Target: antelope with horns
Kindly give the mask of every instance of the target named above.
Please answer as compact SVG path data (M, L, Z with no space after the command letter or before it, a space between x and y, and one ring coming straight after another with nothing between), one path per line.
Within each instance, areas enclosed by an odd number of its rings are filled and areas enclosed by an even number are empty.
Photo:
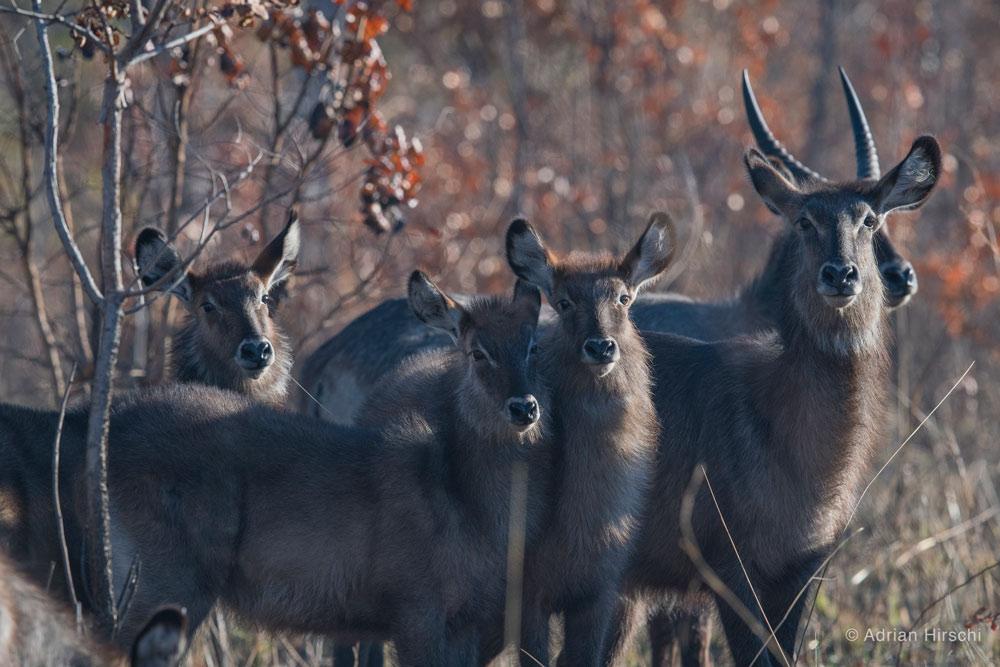
M278 405L285 401L293 361L291 348L276 320L278 308L285 293L286 282L295 268L300 245L300 232L297 214L292 210L285 228L265 247L250 265L239 262L219 262L198 273L188 270L180 255L159 229L147 228L140 232L135 243L135 259L138 272L145 286L155 286L180 298L187 310L187 321L175 338L171 354L172 378L178 382L206 384L243 393L259 401Z
M782 278L780 256L785 237L796 232L786 229L772 247L770 257L763 270L735 299L715 303L695 302L670 294L655 294L639 301L633 309L633 319L641 329L684 335L706 341L713 341L775 329L780 316L778 310L782 304L778 294ZM682 664L707 663L711 617L694 618L681 609L667 609L658 611L648 626L654 665L669 664L672 642L678 640ZM744 107L759 150L791 180L829 183L828 179L803 165L771 134L757 101L745 70L742 79ZM887 235L887 220L874 234L874 251L885 290L887 305L891 309L904 305L916 291L916 277L911 264L896 253ZM879 160L864 111L849 79L841 67L840 77L851 120L859 181L877 180L881 174Z
M274 409L234 393L200 385L166 386L116 396L108 443L115 590L121 591L134 562L139 564L139 579L115 640L130 646L146 617L165 603L187 608L192 633L217 601L264 628L320 633L342 640L391 639L405 665L442 665L474 655L476 637L469 629L502 583L506 553L506 515L510 470L541 438L545 394L536 382L531 352L541 299L536 290L521 286L511 299L492 299L461 308L418 273L411 280L411 298L421 317L455 335L459 349L448 357L450 390L422 400L433 401L444 422L414 410L378 431L345 428ZM5 503L1 536L16 558L33 566L32 575L42 582L59 553L51 500L51 444L58 415L5 405L0 416L0 499ZM61 490L70 555L81 553L85 501L84 474L86 414L77 410L67 415L62 438ZM405 390L420 382L421 366L416 361ZM73 559L73 580L80 583L85 565Z
M793 233L783 236L777 250L776 333L770 337L706 343L667 334L648 333L645 340L653 356L654 398L661 424L660 449L653 485L636 548L624 580L622 603L609 655L620 655L642 599L690 594L691 582L702 581L702 573L681 548L681 506L690 481L703 467L718 501L718 510L704 485L694 500L691 522L694 538L707 563L763 628L774 627L778 643L763 651L764 642L722 598L715 599L735 664L771 664L770 649L792 660L803 600L793 601L843 531L857 497L860 482L879 437L888 378L886 309L872 238L889 213L922 205L941 174L938 142L926 136L916 140L904 160L882 178L834 184L813 179L792 182L761 153L751 149L744 158L752 183L768 208L785 219ZM718 514L722 513L747 572L745 576Z
M645 347L629 316L629 308L642 288L668 267L675 248L673 226L666 214L654 214L640 239L624 257L558 256L547 249L538 233L524 220L515 220L508 229L506 241L508 263L519 278L540 288L557 312L557 319L542 332L539 355L543 374L552 391L553 466L547 490L549 514L537 541L527 544L524 571L523 664L547 663L549 614L564 613L565 637L559 665L599 665L623 569L628 561L653 462L657 430ZM484 657L490 657L500 649L494 636L487 641Z
M0 555L0 663L25 667L108 667L128 664L134 667L173 667L183 651L186 620L185 610L166 606L152 616L138 635L127 657L112 648L99 645L84 633L84 628L77 629L73 618L41 589L26 579L6 557Z
M313 403L302 404L306 412L330 415L339 423L352 423L365 398L394 367L413 354L448 345L446 337L426 330L413 316L403 299L390 299L358 317L314 352L303 365L303 384L312 396L318 397L321 407ZM705 340L718 340L742 334L773 329L775 317L772 311L775 259L773 251L764 272L734 299L716 302L698 302L674 293L641 295L632 310L632 319L640 329L682 334ZM904 306L917 291L917 277L911 263L897 252L889 237L888 225L883 225L874 235L875 251L889 309ZM750 126L759 149L781 167L789 180L828 182L826 178L797 161L774 136L764 119L750 85L748 75L743 73L743 98ZM840 75L851 121L857 161L857 180L862 181L878 180L880 174L879 160L865 113L846 73L841 68ZM552 319L552 312L543 308L543 323Z

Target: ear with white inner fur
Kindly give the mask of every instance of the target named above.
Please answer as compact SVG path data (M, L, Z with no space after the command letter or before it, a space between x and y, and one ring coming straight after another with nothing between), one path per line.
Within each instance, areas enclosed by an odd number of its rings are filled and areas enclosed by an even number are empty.
M288 221L284 229L265 247L254 261L252 267L253 272L264 282L267 291L289 278L294 270L300 249L300 226L296 210L292 208Z
M539 288L551 297L553 289L554 269L554 259L547 251L538 233L526 220L518 218L511 223L506 234L506 248L508 263L517 277Z
M663 212L656 212L651 215L645 231L635 245L623 259L620 268L622 276L633 290L639 290L645 284L659 276L671 264L676 248L676 234L673 222L669 215Z
M172 244L168 243L165 234L156 228L148 227L141 231L135 240L135 267L143 285L148 287L158 282L172 272L178 271L183 263L179 254ZM171 275L159 289L168 290L186 302L191 298L191 286L186 272L183 276Z
M764 155L755 149L749 149L744 156L744 162L754 187L769 210L780 216L800 193L795 184L784 177Z
M456 343L459 339L461 319L465 311L461 306L443 292L422 271L415 271L411 274L408 284L408 299L411 309L418 318L426 324L449 334Z
M917 138L904 160L879 180L872 193L873 207L880 215L899 209L911 209L919 207L928 198L936 184L941 171L941 153L939 145L933 137L925 135Z

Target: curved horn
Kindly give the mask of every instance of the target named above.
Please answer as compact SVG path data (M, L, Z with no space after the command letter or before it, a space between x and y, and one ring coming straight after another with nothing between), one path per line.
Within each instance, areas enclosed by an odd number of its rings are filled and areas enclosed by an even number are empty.
M880 175L880 168L877 152L871 131L858 97L843 67L838 67L849 111L855 145L858 179L878 179Z
M828 180L799 161L778 141L768 127L751 87L747 70L743 69L742 87L744 104L749 124L758 146L764 154L781 160L797 180L806 179L813 179L821 181Z

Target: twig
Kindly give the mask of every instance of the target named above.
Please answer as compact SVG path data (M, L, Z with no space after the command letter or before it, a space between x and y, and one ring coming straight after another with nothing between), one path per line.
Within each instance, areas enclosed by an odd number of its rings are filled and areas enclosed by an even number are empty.
M183 35L149 51L145 51L132 58L126 63L126 67L130 67L141 63L156 57L161 54L200 38L206 35L216 28L215 24L210 23Z
M726 602L755 635L768 645L769 633L754 615L733 592L706 561L698 545L692 522L695 500L703 480L707 479L702 466L693 473L682 499L680 517L681 538L680 545L695 566L704 582L718 596Z
M736 544L732 536L718 502L705 468L701 464L701 470L714 505L740 567L756 603L773 639L775 635L775 631L767 617L767 614L754 587ZM779 643L777 645L778 651L785 664L789 665L788 659Z
M961 383L975 365L975 360L969 366L955 382L949 390L934 407L903 441L890 456L865 487L855 504L845 526L844 531L849 526L866 494L871 487L878 478L888 467L894 459L944 403Z
M40 11L40 3L34 2L35 11L26 10L12 5L8 6L0 5L0 13L9 13L32 19L46 23L56 23L65 27L77 35L85 37L99 49L107 53L109 51L107 47L100 38L87 28L67 20L62 16L55 14L45 14Z
M875 481L909 442L923 427L950 396L974 367L976 361L973 361L941 399L894 451L869 482L859 496L849 517L845 523L841 536L845 535L864 497ZM801 634L803 638L810 623L815 602L815 597L814 602L801 625ZM831 561L829 559L823 567L823 572L828 567ZM822 586L823 576L820 575L820 586ZM817 588L817 597L819 591Z
M59 479L61 437L71 388L77 369L77 363L73 364L61 402L53 448L53 468L52 472L53 498L60 547L66 581L67 590L72 606L76 613L77 631L82 633L82 622L81 607L76 595L72 574L64 521L61 507Z
M35 25L44 72L46 94L48 109L45 142L45 163L44 168L46 192L55 227L74 269L80 277L83 288L93 303L99 305L103 302L103 297L70 232L62 209L57 177L57 160L59 121L59 102L55 72L47 32L46 22L40 18L36 18ZM33 0L33 6L38 13L41 6L40 0Z
M945 593L938 597L922 609L920 613L908 629L907 634L916 630L920 625L925 616L935 607L954 593L972 583L988 572L1000 566L1000 561L996 561L970 576L960 584L950 589ZM895 664L900 664L900 658L905 642L900 642L897 651Z

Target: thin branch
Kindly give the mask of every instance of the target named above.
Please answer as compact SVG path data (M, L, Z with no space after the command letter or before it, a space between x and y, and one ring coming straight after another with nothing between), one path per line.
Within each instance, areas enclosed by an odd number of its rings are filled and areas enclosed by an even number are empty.
M682 498L680 517L681 539L679 545L695 566L705 584L733 610L754 634L770 648L770 633L706 561L698 545L692 522L695 501L703 480L707 479L704 472L705 468L701 467L694 472Z
M44 172L47 198L55 227L74 269L80 277L83 288L93 303L101 305L103 297L69 230L62 208L58 184L57 167L58 134L59 128L59 102L55 71L48 38L46 21L37 18L35 22L39 46L39 52L43 63L46 95L48 108L45 144L45 157ZM33 7L38 11L41 6L40 0L33 0Z
M736 557L741 570L762 616L771 634L772 639L775 635L775 631L771 624L766 612L747 571L740 553L728 527L718 502L706 470L702 464L701 469L712 500L731 546ZM780 656L786 665L790 664L788 659L785 655L780 643L777 643L777 648Z
M951 588L945 593L934 600L928 605L923 608L920 613L908 629L907 634L914 631L921 626L921 623L927 614L936 606L956 592L974 582L988 572L1000 566L1000 561L996 561L973 574L960 584ZM901 655L905 642L900 642L896 658L896 664L901 664L899 659Z
M36 11L25 10L12 5L8 6L0 5L0 13L9 13L33 19L48 24L55 23L63 26L67 28L73 33L86 38L96 46L99 50L109 53L110 51L100 38L87 28L67 20L65 17L54 14L47 14L40 12L40 3L33 2Z
M60 448L64 422L70 393L77 369L78 364L74 363L62 398L53 447L53 467L52 476L54 509L56 517L60 547L66 581L67 591L74 610L76 611L78 633L81 629L81 607L76 595L63 516L61 507L59 479L60 463Z
M117 61L123 65L125 69L133 63L133 55L143 48L143 45L150 39L153 32L158 26L163 17L171 0L158 0L157 4L149 13L140 31L136 34L132 35L117 57Z
M127 68L141 63L156 57L161 54L200 38L206 35L216 28L215 24L209 23L204 26L172 40L162 45L151 50L142 52L134 57L125 64Z
M845 525L845 531L853 519L860 505L868 491L881 474L885 471L894 459L944 403L961 383L970 372L975 365L975 360L969 366L955 382L949 390L926 416L901 443L872 478L859 496Z

